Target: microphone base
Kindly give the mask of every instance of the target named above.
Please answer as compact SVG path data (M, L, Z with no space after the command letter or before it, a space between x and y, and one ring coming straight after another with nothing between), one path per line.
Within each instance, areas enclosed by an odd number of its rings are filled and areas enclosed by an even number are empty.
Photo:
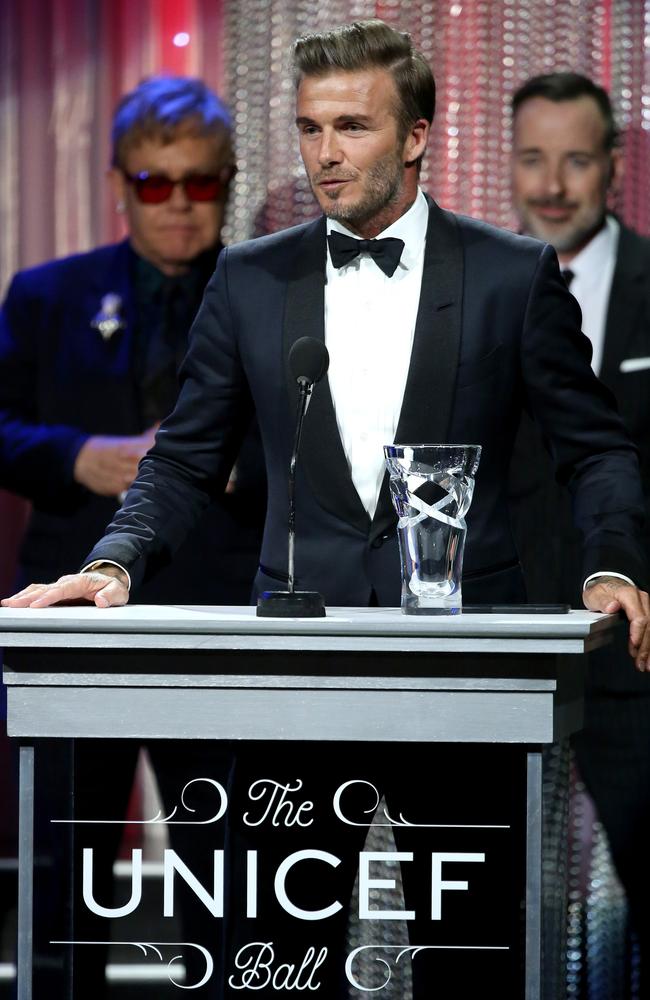
M295 618L308 618L325 617L326 613L323 596L319 592L305 591L265 591L258 597L256 615L260 617Z

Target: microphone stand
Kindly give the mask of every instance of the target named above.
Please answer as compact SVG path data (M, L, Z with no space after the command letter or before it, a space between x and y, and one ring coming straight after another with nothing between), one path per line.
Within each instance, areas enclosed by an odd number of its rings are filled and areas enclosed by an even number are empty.
M297 421L292 454L289 469L288 492L289 511L288 522L288 589L290 593L295 593L294 582L295 519L295 473L303 423L312 394L314 383L309 381L304 375L298 379L299 391L299 398L297 410Z
M295 436L289 469L288 490L289 513L288 518L288 591L265 591L258 598L256 615L263 617L324 617L326 613L322 594L312 591L296 591L294 574L295 530L295 473L304 419L315 383L305 376L300 376L297 380L299 387L299 395Z

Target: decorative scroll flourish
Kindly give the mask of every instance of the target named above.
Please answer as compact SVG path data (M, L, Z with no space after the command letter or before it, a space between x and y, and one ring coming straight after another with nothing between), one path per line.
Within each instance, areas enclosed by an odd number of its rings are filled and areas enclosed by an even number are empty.
M383 990L391 981L393 969L391 966L396 966L405 955L409 955L412 959L422 951L433 950L442 950L503 951L509 950L508 946L449 945L372 945L356 947L348 956L345 966L345 972L349 983L355 988L363 992L375 992ZM374 961L384 966L386 971L386 980L378 986L369 987L362 984L355 976L352 971L352 967L357 956L367 951L387 953L397 951L397 955L389 960L378 954L372 957Z
M221 784L213 778L200 777L191 780L183 787L180 798L181 807L188 813L195 813L196 811L186 800L186 794L190 786L200 783L207 783L215 788L219 796L219 806L216 812L206 819L175 819L180 806L175 806L167 816L163 816L160 810L153 818L141 820L128 820L129 824L140 825L208 825L218 822L225 813L227 808L228 802L227 792ZM52 823L61 824L84 825L96 825L125 824L125 819L117 819L99 820L73 819L51 820Z
M362 779L352 779L342 784L335 793L333 801L333 806L335 813L339 820L347 825L362 827L371 826L372 828L381 827L448 829L510 829L510 824L416 823L407 820L402 812L399 813L399 819L393 819L385 806L381 811L388 822L370 822L366 820L357 821L349 818L344 814L341 803L342 796L346 789L353 785L364 786L372 790L371 802L368 808L362 809L362 816L374 816L381 800L380 794L376 786L370 782Z
M194 948L201 952L206 962L206 970L200 981L190 985L180 982L174 978L173 971L174 963L182 959L182 954L173 955L167 963L167 976L170 983L180 989L193 990L198 989L207 983L211 978L214 968L213 958L205 947L191 942L148 942L126 941L50 941L51 945L69 945L73 946L88 945L111 945L130 946L140 949L145 957L156 956L161 962L165 962L160 948Z

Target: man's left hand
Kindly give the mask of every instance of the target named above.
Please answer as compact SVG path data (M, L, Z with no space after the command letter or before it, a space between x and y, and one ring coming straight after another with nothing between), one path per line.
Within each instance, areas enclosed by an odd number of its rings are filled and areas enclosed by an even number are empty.
M587 609L606 613L624 612L630 624L628 648L630 655L635 661L636 668L642 672L649 668L650 650L650 598L648 594L618 578L605 576L599 578L583 591L583 601Z

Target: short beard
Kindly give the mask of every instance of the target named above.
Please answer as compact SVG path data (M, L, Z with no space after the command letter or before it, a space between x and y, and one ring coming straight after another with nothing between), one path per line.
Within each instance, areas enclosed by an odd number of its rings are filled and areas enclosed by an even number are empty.
M554 227L539 222L526 210L522 211L521 216L524 231L529 235L552 245L558 254L568 254L578 251L588 244L595 234L603 227L605 218L605 209L600 209L590 214L584 219L572 224L564 232L558 229L554 233Z
M366 174L366 189L360 200L353 204L338 204L339 192L332 192L325 204L320 203L324 214L329 218L349 225L355 229L378 217L398 201L403 182L403 166L401 155L389 154L369 168ZM312 187L315 188L317 182L328 175L322 172L312 179Z

